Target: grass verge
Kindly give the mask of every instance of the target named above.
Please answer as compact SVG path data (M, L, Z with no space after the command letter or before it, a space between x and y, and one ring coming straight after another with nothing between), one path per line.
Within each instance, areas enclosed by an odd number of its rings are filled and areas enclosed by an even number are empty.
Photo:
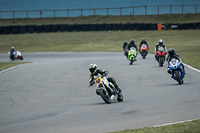
M128 43L130 39L134 38L137 45L138 45L142 37L146 38L146 39L149 44L151 53L154 53L154 48L159 39L162 38L167 48L175 48L176 52L180 55L184 63L188 64L200 70L200 46L199 44L200 40L199 35L200 37L200 30L164 30L162 31L112 31L110 32L106 31L82 32L69 32L47 33L21 34L0 35L0 52L4 52L6 53L10 50L11 46L15 46L15 48L19 50L23 53L24 52L123 52L122 47L123 41L127 39Z
M4 70L11 67L16 66L22 64L29 63L31 62L0 62L0 71Z
M181 123L177 124L170 125L166 126L156 127L149 127L138 129L129 129L121 131L113 132L111 133L199 133L200 131L200 120L193 120L195 121Z

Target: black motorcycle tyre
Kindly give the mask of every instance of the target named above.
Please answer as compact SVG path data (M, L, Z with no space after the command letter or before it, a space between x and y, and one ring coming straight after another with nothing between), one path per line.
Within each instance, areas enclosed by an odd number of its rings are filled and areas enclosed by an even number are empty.
M20 60L23 60L23 56L22 57L21 55Z
M144 60L145 59L147 54L147 52L143 50L142 52L142 56Z
M178 82L180 86L183 82L183 81L180 76L179 74L180 73L176 71L175 73L176 77L177 82L178 80Z
M13 62L14 60L14 55L11 55L10 58Z
M133 57L131 57L130 64L131 66L133 63Z
M162 67L163 67L164 61L165 60L161 60L159 56L158 63L159 61L159 66Z
M110 104L111 102L110 96L106 94L105 90L103 89L99 89L99 93L101 97L105 102L105 103Z

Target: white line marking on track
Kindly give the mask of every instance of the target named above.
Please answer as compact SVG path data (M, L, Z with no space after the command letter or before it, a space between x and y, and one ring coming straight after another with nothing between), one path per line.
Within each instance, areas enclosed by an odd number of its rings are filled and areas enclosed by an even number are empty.
M200 72L200 70L197 69L189 65L185 64L183 64L193 70L198 71L196 72Z
M182 121L170 123L158 125L152 126L154 127L158 127L171 125L176 124L187 122L188 122L200 119L200 118L196 119Z
M1 71L0 70L0 74L5 72L16 68L22 65L23 64L15 66L14 66Z

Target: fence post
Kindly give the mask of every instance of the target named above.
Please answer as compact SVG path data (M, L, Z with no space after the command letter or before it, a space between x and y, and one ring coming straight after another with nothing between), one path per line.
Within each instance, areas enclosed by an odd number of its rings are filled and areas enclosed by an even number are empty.
M133 17L134 15L134 7L132 7L133 11Z
M158 17L159 15L159 4L157 7L158 13Z
M96 15L95 12L95 8L94 11L94 17Z
M27 18L28 20L28 9L26 12Z
M42 18L42 10L40 10L40 18Z
M67 9L67 17L69 17L69 9Z
M197 14L197 5L195 5L195 14Z
M109 14L109 8L107 8L107 17Z
M172 5L170 5L170 16L172 13Z
M81 9L81 18L82 16L82 10L84 9Z
M183 14L183 9L184 5L182 5L182 16Z
M54 16L54 20L55 18L55 10L53 10Z
M122 14L122 10L121 12L122 8L120 6L120 17Z
M15 19L15 11L13 11L13 19Z
M145 4L145 17L147 14L147 6Z

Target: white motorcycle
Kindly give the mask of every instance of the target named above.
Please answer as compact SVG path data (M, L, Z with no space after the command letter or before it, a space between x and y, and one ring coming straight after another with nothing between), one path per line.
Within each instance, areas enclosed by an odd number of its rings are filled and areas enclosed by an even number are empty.
M10 55L10 59L13 60L18 59L23 60L23 57L20 51L16 50L11 54L9 51L8 54Z
M105 76L103 77L101 77L100 73L97 79L93 82L98 86L96 87L97 91L101 97L105 102L105 103L109 104L113 101L117 101L121 102L123 101L123 97L122 93L118 94L117 95L117 90L111 82L109 82Z

